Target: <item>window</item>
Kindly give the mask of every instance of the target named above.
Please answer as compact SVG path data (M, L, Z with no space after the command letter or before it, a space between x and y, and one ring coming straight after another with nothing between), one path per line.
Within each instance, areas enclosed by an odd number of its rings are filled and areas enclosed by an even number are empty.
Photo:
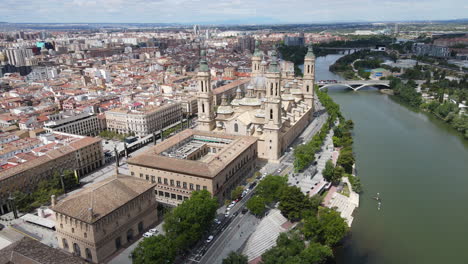
M86 248L85 251L86 255L86 259L91 261L92 260L92 256L91 252L89 248Z
M138 232L141 233L142 233L144 228L143 223L144 222L139 222L138 225Z
M164 184L167 185L168 183L168 182L167 178L164 178Z
M81 257L81 252L80 248L78 244L74 243L73 246L74 254Z
M190 185L190 190L194 190L194 186L191 182Z
M115 246L117 250L121 248L121 238L119 237L118 236L115 240Z
M147 173L145 176L146 180L149 180L149 175Z
M171 197L172 199L176 199L176 195L172 193L171 192Z
M157 182L155 180L155 176L151 176L151 182L153 183Z
M205 111L205 106L203 102L202 104L202 113L206 112Z
M73 229L72 227L71 232L74 233L74 228Z
M63 247L64 249L68 249L69 247L66 239L64 237L62 240Z
M203 186L203 190L207 190L207 186Z
M186 189L187 189L187 183L185 182L183 182L183 188Z
M174 186L174 180L171 179L170 181L170 185L173 186Z
M182 200L182 196L181 195L177 195L177 200Z
M161 177L158 177L158 183L162 183L162 181Z
M166 192L165 193L165 197L169 198L170 197L170 193Z
M159 196L164 196L164 192L163 191L159 191Z
M306 91L309 92L309 85L306 86Z
M180 188L180 181L176 181L176 186Z
M197 184L196 186L196 190L199 191L200 189L200 185Z
M273 119L273 109L270 109L270 119Z
M139 174L141 179L142 177L143 179L143 174L142 173Z
M127 232L127 242L131 242L133 239L133 229L129 229Z
M131 175L132 176L134 176L134 172L132 170Z
M84 232L84 238L87 238L87 234L88 233Z
M234 126L234 131L237 132L238 132L239 128L237 123L235 123Z

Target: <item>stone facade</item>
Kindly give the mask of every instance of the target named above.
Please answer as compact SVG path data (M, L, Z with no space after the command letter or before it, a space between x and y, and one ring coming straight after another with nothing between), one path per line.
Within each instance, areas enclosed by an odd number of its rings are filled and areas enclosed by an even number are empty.
M206 189L220 201L229 198L230 192L247 177L253 174L255 167L257 152L256 137L237 136L192 130L188 129L170 138L155 146L146 152L128 160L129 168L131 175L156 184L155 189L157 201L166 204L176 206L184 200L189 198L192 191Z
M130 176L117 175L117 176L94 184L73 195L69 196L51 208L55 211L56 223L56 236L58 240L59 247L64 250L94 263L103 263L116 251L136 241L142 233L157 222L157 206L153 191L154 184Z

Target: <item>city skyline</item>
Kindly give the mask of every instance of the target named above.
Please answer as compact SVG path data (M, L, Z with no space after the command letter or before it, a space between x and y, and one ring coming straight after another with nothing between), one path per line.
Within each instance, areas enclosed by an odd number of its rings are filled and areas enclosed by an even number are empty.
M324 2L315 1L294 0L286 2L277 0L271 1L262 0L258 1L239 0L231 1L218 1L210 0L196 1L178 0L174 1L162 0L136 0L131 3L121 0L74 0L66 3L56 0L49 0L44 7L44 1L26 0L19 1L5 0L0 3L0 7L3 11L2 21L14 23L159 23L163 22L172 23L191 23L208 24L212 23L227 24L270 24L348 22L401 21L432 20L463 19L467 17L468 4L460 0L453 0L449 3L432 0L428 1L389 1L363 0L351 1L336 0Z

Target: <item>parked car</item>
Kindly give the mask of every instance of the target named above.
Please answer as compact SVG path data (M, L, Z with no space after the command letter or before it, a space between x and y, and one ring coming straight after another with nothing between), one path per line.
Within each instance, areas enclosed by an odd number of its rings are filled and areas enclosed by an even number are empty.
M151 228L148 232L155 234L159 233L158 232L158 229L157 231L154 227L152 230Z
M148 237L152 237L154 234L155 233L147 232L143 234L143 237L148 238Z
M214 219L214 222L219 225L220 223L221 225L221 221L218 219Z
M225 216L226 218L229 217L229 211L225 213Z
M241 212L242 214L246 214L248 211L248 209L247 208L243 208Z
M206 241L208 243L210 243L213 239L214 238L211 234Z

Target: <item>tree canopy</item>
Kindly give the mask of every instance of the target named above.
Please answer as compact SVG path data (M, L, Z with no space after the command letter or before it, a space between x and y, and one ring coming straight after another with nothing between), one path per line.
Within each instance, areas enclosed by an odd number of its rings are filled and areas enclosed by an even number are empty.
M247 264L248 262L248 257L244 255L233 251L231 252L230 252L227 258L223 259L222 264Z
M132 253L132 264L146 264L148 263L161 264L173 263L176 257L177 250L172 240L167 237L162 235L157 235L159 236L155 236L143 239L143 241L139 243Z

